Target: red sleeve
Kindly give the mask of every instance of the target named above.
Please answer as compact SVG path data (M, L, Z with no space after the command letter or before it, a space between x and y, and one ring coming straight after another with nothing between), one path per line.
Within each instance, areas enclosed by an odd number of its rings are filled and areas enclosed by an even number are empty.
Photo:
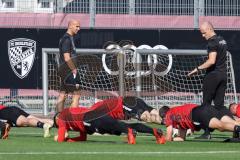
M65 126L64 121L63 123L60 119L59 122L58 135L58 142L64 142L65 140L65 133L67 130Z
M0 105L0 110L4 108L6 108L6 106Z
M172 117L171 119L170 116L171 118L171 114L170 110L169 110L166 115L165 119L165 123L166 127L171 126L169 125L173 125Z
M236 115L239 119L240 117L240 105L239 103L236 109Z

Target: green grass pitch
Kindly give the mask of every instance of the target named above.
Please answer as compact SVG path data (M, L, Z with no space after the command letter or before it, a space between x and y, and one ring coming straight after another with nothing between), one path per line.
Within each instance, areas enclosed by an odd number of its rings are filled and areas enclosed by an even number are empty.
M87 142L63 143L58 143L53 141L53 136L50 138L42 138L42 130L37 128L15 128L13 127L10 132L9 138L6 140L0 140L0 160L74 160L78 159L85 160L125 160L129 159L134 160L140 160L144 159L149 160L155 159L164 160L181 159L186 160L211 159L222 160L239 159L240 155L240 143L223 143L224 138L231 136L231 133L227 133L213 132L213 139L209 141L202 141L196 140L192 137L188 137L186 142L169 142L164 145L157 145L153 136L141 134L137 136L137 145L128 145L125 140L125 136L89 136ZM52 135L56 132L56 128L51 130ZM75 133L71 133L71 137L77 134ZM198 137L200 133L193 135Z

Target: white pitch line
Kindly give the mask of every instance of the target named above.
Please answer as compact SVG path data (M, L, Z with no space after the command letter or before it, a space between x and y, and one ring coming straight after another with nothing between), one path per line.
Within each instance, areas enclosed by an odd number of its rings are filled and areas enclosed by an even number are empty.
M82 155L121 155L119 154L124 155L144 155L148 154L151 155L170 154L227 154L240 153L240 151L208 151L190 152L192 151L184 152L165 152L161 151L163 152L0 152L0 155L75 155L73 154Z

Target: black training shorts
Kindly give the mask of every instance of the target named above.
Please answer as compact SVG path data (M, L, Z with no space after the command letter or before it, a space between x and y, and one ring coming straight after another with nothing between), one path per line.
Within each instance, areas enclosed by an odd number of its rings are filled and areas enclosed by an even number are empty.
M18 117L22 115L22 116L27 117L30 115L21 109L15 106L10 106L5 108L4 108L0 110L0 119L6 120L16 125L16 120L17 122Z
M137 97L131 96L127 96L129 97L124 97L123 100L123 105L125 106L123 106L125 114L126 114L130 117L128 118L140 118L140 116L143 112L147 111L150 112L154 109L153 108L145 103L144 100L141 99Z
M220 120L223 116L229 116L228 112L225 110L224 109L220 111L215 108L215 107L210 105L206 105L204 106L200 106L193 108L192 113L192 120L194 124L198 127L200 126L200 128L204 129L209 128L209 123L212 118L216 118ZM230 116L231 118L231 115Z

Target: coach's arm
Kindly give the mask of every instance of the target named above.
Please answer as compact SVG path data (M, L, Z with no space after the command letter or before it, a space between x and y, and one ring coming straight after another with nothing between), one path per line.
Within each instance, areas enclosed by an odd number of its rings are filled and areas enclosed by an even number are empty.
M68 52L64 53L64 60L68 66L71 70L74 76L78 75L77 74L77 70L75 65L70 55L70 53L66 53Z
M189 73L188 72L188 76L192 76L191 75L196 73L200 70L209 68L210 67L216 63L217 52L210 52L208 56L208 59L202 64L194 69Z

